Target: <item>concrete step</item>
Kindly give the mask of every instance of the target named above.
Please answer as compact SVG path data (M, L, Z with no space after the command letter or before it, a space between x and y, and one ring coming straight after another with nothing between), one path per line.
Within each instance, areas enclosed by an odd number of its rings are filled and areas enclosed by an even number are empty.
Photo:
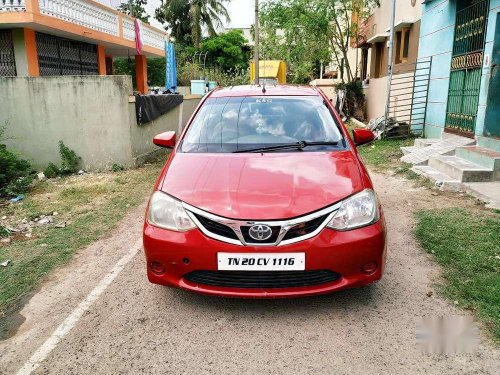
M478 146L492 150L500 152L500 139L495 138L491 137L478 136L477 138L477 142Z
M431 139L421 138L417 138L414 143L414 147L419 148L421 148L429 146L438 142L442 140L440 139Z
M500 210L500 181L496 181L494 182L480 182L466 183L462 184L462 189L466 192L487 203L486 207L494 209Z
M464 147L460 147L455 150L456 156L489 169L492 169L500 175L500 152L478 146L466 146Z
M399 148L402 151L403 155L407 155L418 150L419 148L415 146L403 146Z
M432 156L443 155L453 155L457 147L471 145L475 145L475 140L469 138L448 134L445 138L441 139L436 142L432 142L429 146L419 148L413 152L403 156L400 160L413 165L427 165L429 160Z
M455 156L438 155L430 157L428 165L441 172L461 182L479 182L492 181L493 177L493 170L484 167Z
M460 181L449 176L437 170L430 166L415 166L411 168L412 171L429 179L438 187L442 190L456 191L460 191L462 185Z

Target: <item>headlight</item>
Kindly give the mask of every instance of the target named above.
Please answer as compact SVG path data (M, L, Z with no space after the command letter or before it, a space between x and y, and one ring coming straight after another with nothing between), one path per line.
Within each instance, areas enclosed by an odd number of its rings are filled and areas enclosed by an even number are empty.
M158 227L175 231L186 231L195 228L196 226L187 214L180 201L177 200L162 192L156 191L151 197L149 205L148 220L150 224Z
M379 218L378 204L375 193L369 189L363 191L342 201L339 209L327 226L336 230L348 230L368 225L376 222Z

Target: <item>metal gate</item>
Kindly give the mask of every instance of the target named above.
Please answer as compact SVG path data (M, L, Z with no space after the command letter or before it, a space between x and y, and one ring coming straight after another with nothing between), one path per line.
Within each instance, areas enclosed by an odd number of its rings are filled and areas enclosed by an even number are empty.
M430 75L432 64L432 57L420 59L412 63L397 64L398 71L404 71L405 73L396 72L392 77L390 84L389 102L387 109L386 118L394 119L399 125L393 134L387 133L385 137L402 137L410 135L410 133L423 135L424 131L427 106L428 99Z
M98 75L97 48L95 45L91 44L58 37L37 32L36 37L40 74L42 76L67 75Z
M451 66L445 129L446 131L470 136L474 134L479 98L483 58L484 43L488 8L488 0L475 0L472 4L457 12Z
M0 76L16 76L16 68L12 36L12 32L9 30L0 30Z

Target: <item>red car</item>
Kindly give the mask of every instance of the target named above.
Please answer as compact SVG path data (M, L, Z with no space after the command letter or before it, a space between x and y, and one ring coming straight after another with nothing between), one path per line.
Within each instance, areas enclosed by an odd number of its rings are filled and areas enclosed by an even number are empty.
M314 295L370 284L380 279L384 270L386 251L386 232L382 211L367 171L355 147L373 140L373 132L356 128L351 138L331 103L321 91L311 87L289 86L242 86L214 90L204 98L177 141L174 132L162 133L154 138L155 145L174 148L156 184L148 206L144 228L144 246L147 262L147 273L150 282L211 295L241 297L269 298Z

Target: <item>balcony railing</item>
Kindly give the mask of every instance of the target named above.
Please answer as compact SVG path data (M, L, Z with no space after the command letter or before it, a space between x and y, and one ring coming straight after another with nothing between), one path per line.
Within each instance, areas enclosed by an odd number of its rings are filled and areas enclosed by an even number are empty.
M23 0L0 0L0 12L11 12L24 11L25 9L25 1Z
M111 9L107 10L88 1L82 0L39 0L40 10L41 13L47 15L66 21L115 36L119 36L119 18L117 13Z
M113 9L99 4L91 0L38 0L41 14L59 19L117 37L122 37L128 40L135 41L135 36L134 19L124 15L120 17L120 13ZM143 41L144 45L163 50L166 34L160 30L146 24L143 24ZM26 7L25 0L0 0L0 14L3 12L26 12ZM122 35L120 35L120 21L122 24Z

